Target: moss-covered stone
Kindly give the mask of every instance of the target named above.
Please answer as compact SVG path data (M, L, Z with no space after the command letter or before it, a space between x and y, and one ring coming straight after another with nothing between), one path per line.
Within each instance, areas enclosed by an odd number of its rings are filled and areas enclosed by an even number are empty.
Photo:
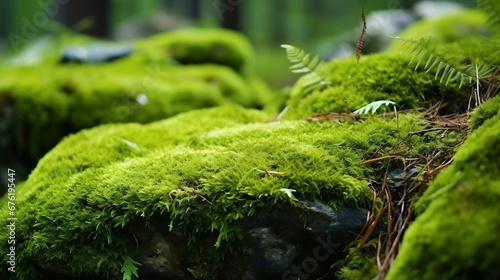
M252 66L254 55L249 42L240 34L233 31L221 29L181 29L152 37L141 41L136 42L138 55L148 59L157 60L173 59L183 64L204 64L208 63L224 65L232 68L237 71L242 72L248 71Z
M409 228L405 234L400 251L390 271L387 279L487 279L496 279L500 276L499 259L500 243L497 236L500 231L500 219L498 219L500 195L500 168L498 160L500 156L500 115L496 115L487 120L469 136L466 142L460 147L455 156L453 164L442 172L432 183L417 204L417 212L423 212Z
M252 108L264 108L273 98L267 85L249 71L242 75L243 69L247 69L252 59L252 51L250 45L241 35L231 31L190 29L166 33L136 42L136 52L129 57L103 64L58 64L54 61L32 66L4 66L0 68L0 106L14 111L16 118L11 121L23 128L19 135L22 140L11 144L25 143L18 147L8 147L9 150L19 151L18 158L28 158L34 163L66 134L103 123L126 122L136 122L145 123L169 117L181 112L233 103ZM276 105L271 105L270 110L275 110ZM189 65L180 65L180 60ZM187 62L189 56L194 60Z
M487 100L472 112L471 116L469 120L469 126L471 130L474 130L481 126L485 121L497 115L500 110L500 96L496 96Z
M61 63L64 50L69 47L82 47L97 43L103 46L112 46L121 45L133 47L133 53L118 60L122 62L147 64L153 62L191 64L217 64L227 66L238 72L251 72L254 56L252 48L248 40L240 33L226 29L186 28L159 34L151 37L128 42L118 42L106 41L79 34L64 33L57 36L43 37L32 42L12 57L5 57L0 65L56 65ZM93 50L89 50L88 56L92 56Z
M144 224L154 216L165 213L171 228L180 229L190 237L189 248L198 253L191 255L201 270L214 274L225 265L240 265L246 249L240 245L241 233L236 226L238 221L253 215L261 207L276 205L295 206L296 199L321 200L335 209L341 206L370 207L373 194L364 179L380 166L359 164L366 159L393 153L393 146L403 147L408 154L425 153L430 140L435 148L447 144L433 132L406 137L410 132L422 130L424 124L414 115L401 115L398 121L374 117L362 122L352 123L285 121L278 123L264 123L271 117L263 113L231 106L181 114L170 119L145 125L137 124L111 124L84 131L66 138L43 158L17 195L16 230L17 265L21 268L15 274L22 279L34 279L41 263L60 262L74 273L88 276L103 275L120 269L127 255L134 258L134 251L129 245L135 242L130 230L133 225ZM203 236L211 232L215 234L214 243L204 246ZM3 261L7 259L6 246L0 248ZM5 220L8 214L4 207L0 215ZM5 244L7 235L2 233L0 241ZM6 270L2 270L0 274L5 276Z
M383 100L395 101L399 109L418 108L425 100L435 102L441 98L446 97L449 102L449 108L458 109L468 93L466 90L458 90L458 84L451 84L445 85L439 82L432 73L428 73L422 70L415 70L409 65L410 59L405 55L382 54L363 56L358 63L354 58L334 60L324 65L319 71L327 77L331 85L317 88L311 92L304 89L304 83L307 79L301 78L293 88L289 102L290 110L288 117L293 118L300 118L311 115L331 112L340 113L346 113L346 101L351 111L355 110L374 101Z

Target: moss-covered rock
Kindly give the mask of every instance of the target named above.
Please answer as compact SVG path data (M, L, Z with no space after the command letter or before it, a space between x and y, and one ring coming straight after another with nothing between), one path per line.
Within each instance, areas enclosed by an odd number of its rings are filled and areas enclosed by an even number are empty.
M252 60L252 51L248 42L240 35L232 31L190 29L166 33L136 42L136 49L132 55L108 63L78 64L73 63L59 64L55 61L31 66L4 66L0 68L0 107L15 112L10 122L20 128L19 134L13 139L2 139L2 142L8 142L5 151L17 151L16 158L28 158L30 162L35 162L66 134L103 123L126 122L136 122L145 123L169 117L181 112L233 103L252 108L264 108L273 98L267 85L249 71L249 64Z
M56 67L16 68L4 68L0 70L3 79L0 83L0 93L4 102L3 106L9 107L15 111L17 118L12 121L26 127L25 136L29 156L34 160L39 158L59 141L66 134L106 122L139 122L144 123L157 120L190 110L216 106L229 103L237 103L244 106L262 108L264 104L263 96L267 92L256 93L251 85L229 68L216 65L204 65L179 67L159 66L154 68L143 65L135 65L131 68L121 68L114 65L95 66L91 65L69 65Z
M382 54L363 56L358 63L354 58L350 58L330 61L318 70L326 77L331 86L319 87L312 91L305 90L304 84L308 79L301 78L293 88L289 102L290 110L288 117L293 118L302 118L310 115L334 112L339 113L346 113L346 101L351 111L355 110L372 102L380 100L388 100L396 102L398 109L418 108L425 100L435 102L444 97L449 103L449 109L459 110L468 94L468 90L458 90L458 84L445 85L439 82L432 73L428 73L422 70L415 70L409 65L410 59L406 55Z
M474 130L481 126L485 121L493 117L499 113L500 109L500 96L498 95L494 97L487 100L472 112L471 116L469 120L469 126L471 130Z
M358 123L313 123L302 121L283 121L279 123L264 123L270 117L264 113L232 106L186 113L170 119L145 125L137 124L111 124L84 131L66 138L42 159L16 197L16 265L21 268L15 274L22 279L33 278L50 263L57 263L65 272L89 277L106 275L120 270L128 256L136 258L136 241L133 232L133 227L144 226L163 213L162 223L188 236L187 248L191 249L190 264L198 271L213 276L225 268L232 266L232 271L245 271L241 266L249 249L241 244L243 234L237 223L252 216L264 207L292 207L300 210L296 200L322 201L334 209L341 207L371 207L372 193L365 179L381 166L359 164L366 159L393 153L393 146L404 147L408 154L426 153L429 140L434 148L447 146L447 140L432 132L405 137L411 132L421 130L424 125L415 115L401 115L398 120L386 120L376 117ZM4 264L8 257L5 246L0 249ZM5 220L8 214L4 207L0 215ZM8 234L3 234L0 241L5 244ZM9 272L1 270L2 277Z
M186 28L162 33L151 37L128 42L120 42L106 41L79 34L65 33L55 36L48 36L39 38L11 57L4 57L0 65L56 65L62 62L64 51L73 48L78 48L74 53L84 59L79 62L95 61L91 58L97 51L118 46L128 46L134 50L131 54L121 58L118 60L133 63L143 63L147 64L153 62L191 64L217 64L227 66L238 72L251 72L254 55L252 48L248 40L240 33L226 29ZM85 48L94 45L92 48Z
M409 228L405 234L400 251L386 279L487 279L496 279L500 276L499 259L500 243L497 236L500 231L500 219L498 219L500 195L500 167L498 161L500 154L500 118L498 113L474 131L456 153L453 164L442 172L432 183L417 204L417 212L423 212Z
M221 29L182 29L150 37L141 41L136 42L137 54L147 59L158 60L172 59L183 64L204 64L208 63L224 65L232 68L237 71L242 72L248 71L252 66L254 55L249 42L240 34L233 31Z

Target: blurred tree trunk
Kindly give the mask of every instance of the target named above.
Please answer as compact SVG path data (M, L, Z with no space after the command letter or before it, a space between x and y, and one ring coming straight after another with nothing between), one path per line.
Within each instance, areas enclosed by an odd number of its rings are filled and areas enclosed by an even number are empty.
M273 14L274 10L273 9L274 2L268 1L247 1L245 4L244 14L243 12L242 16L244 20L243 28L252 41L253 44L258 48L266 46L272 44L272 37L273 35L270 31L271 27L273 24L273 18L277 16ZM258 20L256 20L256 15L258 15Z
M284 0L274 0L271 5L272 5L271 9L273 10L272 25L271 23L272 37L273 43L283 42L285 39L287 31L292 31L289 29L288 22L283 21L283 16L285 18L289 16L289 12L286 8L288 2Z
M76 1L70 1L64 5L60 5L60 11L56 17L60 22L69 27L71 27L85 19L91 19L91 26L87 29L83 30L83 33L94 36L101 37L108 37L110 33L109 23L110 5L110 0L82 0Z
M10 18L12 9L11 1L0 1L0 11L9 11L3 15L5 16L0 17L0 37L5 37L11 30Z
M241 5L243 4L243 0L217 0L213 3L215 3L215 7L218 11L219 15L221 15L221 27L238 31L241 31L241 24L240 19Z
M401 2L400 0L401 8L404 9L411 9L413 5L417 2L421 2L419 0L415 1L416 0L402 0Z
M310 35L314 28L311 28L307 20L309 17L310 11L306 1L288 1L286 8L286 24L285 28L287 28L286 33L286 39L290 41L290 43L298 45L303 44L304 40ZM327 10L323 7L323 11Z
M190 18L196 21L197 20L199 20L201 15L201 9L200 0L188 0L188 7L187 5L188 12L187 10L188 14L189 18Z

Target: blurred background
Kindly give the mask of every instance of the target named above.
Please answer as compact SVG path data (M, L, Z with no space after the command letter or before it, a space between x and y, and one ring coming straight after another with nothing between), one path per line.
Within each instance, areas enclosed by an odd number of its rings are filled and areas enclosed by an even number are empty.
M245 34L249 38L257 53L256 70L271 86L280 87L288 85L293 76L287 71L288 63L280 44L286 43L305 49L309 52L319 54L325 59L352 54L352 48L361 28L360 17L363 1L299 0L173 0L146 0L140 1L118 0L0 0L0 55L7 56L15 55L13 48L37 43L35 40L25 40L27 36L20 38L13 34L34 33L38 37L51 33L64 32L64 26L70 30L102 38L117 40L130 40L149 36L156 33L189 26L206 27L219 27L237 30ZM446 1L382 0L384 1L367 0L365 9L369 19L368 31L372 36L393 35L413 21L422 17L430 17L453 11L459 6L474 7L475 0ZM383 47L383 43L373 40L366 45L366 52L375 51ZM25 28L32 22L37 32ZM390 10L389 13L375 13Z

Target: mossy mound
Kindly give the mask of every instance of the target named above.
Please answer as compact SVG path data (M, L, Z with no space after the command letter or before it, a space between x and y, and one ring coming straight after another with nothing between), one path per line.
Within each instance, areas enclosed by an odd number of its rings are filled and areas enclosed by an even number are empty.
M491 280L500 278L499 258L500 244L498 237L500 230L500 220L498 216L500 209L500 168L498 160L500 156L500 118L497 113L493 118L487 120L471 134L455 155L453 164L442 172L432 183L417 204L417 211L423 212L408 229L405 234L400 251L386 279L480 279Z
M472 112L471 116L469 120L469 126L471 130L474 130L481 126L485 121L497 115L500 111L500 96L498 95L494 97L487 100Z
M452 47L452 43L471 37L484 36L488 34L487 16L482 11L476 10L466 10L434 19L421 20L411 25L399 34L398 36L404 39L412 39L417 40L421 38L430 38L435 44L437 48L445 53ZM387 49L387 52L403 52L409 47L404 45L404 42L399 40L394 40Z
M148 59L158 60L162 60L166 58L172 59L183 64L204 64L209 63L225 65L239 72L243 72L248 71L254 58L254 54L249 42L240 34L233 31L221 29L182 29L158 35L152 37L135 43L137 49L138 55L143 56Z
M21 147L8 147L7 150L20 151L15 158L28 158L31 162L35 162L65 135L103 123L116 122L136 122L145 123L166 118L185 111L234 103L251 108L264 108L273 98L268 87L259 78L254 76L248 71L244 74L236 72L247 69L252 58L251 45L240 35L232 31L188 29L164 34L137 42L137 50L130 56L106 63L96 64L50 64L18 67L14 66L4 66L0 68L0 107L4 107L15 112L11 124L21 128L19 135L25 144ZM18 141L4 139L2 141L17 145ZM179 64L180 60L188 65ZM187 61L188 56L194 60Z
M432 73L428 73L422 70L415 70L409 65L410 59L405 55L383 54L365 55L358 62L353 58L334 60L324 65L319 71L329 78L330 86L319 87L312 91L304 90L304 83L306 79L302 78L298 81L292 91L289 102L290 110L288 118L301 118L313 115L333 112L338 113L346 113L346 101L351 111L353 111L372 102L380 100L388 100L396 102L398 109L405 109L418 108L425 100L434 102L446 96L450 109L458 109L468 93L467 89L457 91L458 85L453 83L446 85L439 82Z
M55 36L48 36L37 39L31 44L20 50L18 54L13 57L6 57L1 64L6 65L58 65L62 60L62 56L66 48L81 47L96 43L104 47L123 46L129 46L134 50L131 54L118 60L133 63L149 63L153 62L191 64L217 64L227 66L238 72L251 72L254 55L250 42L240 33L226 29L186 28L162 33L151 37L128 42L120 42L106 41L79 34L65 33ZM93 50L87 50L86 55L93 56ZM85 52L83 48L78 52Z
M370 208L372 200L372 192L363 178L368 178L380 165L359 165L366 159L392 153L393 147L405 145L407 154L427 153L431 142L433 147L447 147L449 140L432 132L405 137L411 132L421 130L425 125L414 115L401 115L397 121L374 117L362 122L352 123L285 121L278 123L265 123L269 116L261 112L229 106L181 114L170 119L145 125L137 124L109 124L86 130L66 138L42 159L16 197L16 234L17 266L21 268L15 273L21 279L36 278L39 264L62 263L66 270L84 276L106 275L112 271L119 271L127 256L134 258L135 241L130 231L134 224L147 224L148 220L161 213L168 213L167 225L181 230L189 236L189 247L202 270L215 274L223 267L240 265L246 249L240 244L242 234L235 224L264 206L295 205L296 199L320 200L334 208L343 206ZM203 247L203 236L208 233L216 234L215 242ZM6 246L2 246L2 260L7 261ZM4 207L0 215L5 220L8 214ZM2 234L0 242L6 242L7 234ZM9 272L2 270L2 278Z

